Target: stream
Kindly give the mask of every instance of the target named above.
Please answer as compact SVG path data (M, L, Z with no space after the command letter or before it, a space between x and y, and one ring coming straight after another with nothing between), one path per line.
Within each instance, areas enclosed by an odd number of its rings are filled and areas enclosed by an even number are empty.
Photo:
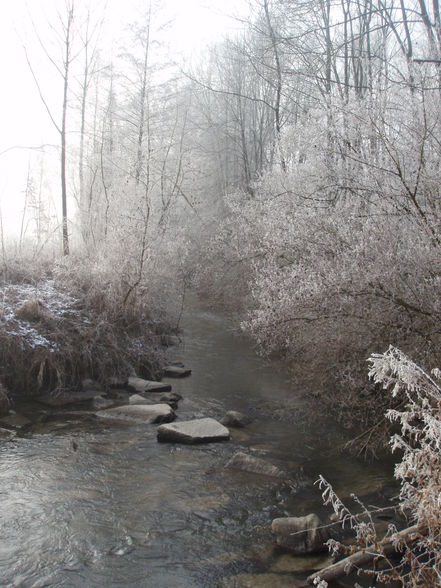
M320 490L312 484L321 472L344 499L352 491L364 497L391 483L391 464L367 463L332 450L332 440L337 430L333 422L310 424L303 418L305 407L283 364L273 360L269 363L256 355L249 340L233 332L229 322L217 314L199 308L187 310L183 324L185 336L181 345L170 349L170 360L180 360L193 371L190 378L167 380L182 397L176 414L179 421L208 416L219 419L230 409L250 414L254 421L244 429L231 429L231 441L194 446L156 442L156 425L147 426L114 424L85 417L72 411L42 419L49 409L28 401L15 409L33 420L30 430L0 445L0 586L33 588L52 587L80 587L215 588L231 577L241 574L271 578L277 573L287 581L284 555L276 551L270 529L273 517L294 516L316 512L324 516ZM226 463L236 451L249 452L293 472L302 467L311 484L299 491L278 480L225 468ZM302 558L298 558L297 579L309 574L302 569ZM264 585L285 586L282 581Z

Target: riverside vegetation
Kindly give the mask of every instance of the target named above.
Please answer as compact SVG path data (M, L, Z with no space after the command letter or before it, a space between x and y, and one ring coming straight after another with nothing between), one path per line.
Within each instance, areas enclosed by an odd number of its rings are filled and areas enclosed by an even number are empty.
M11 254L2 231L3 305L0 376L12 392L76 385L85 374L99 380L113 371L159 374L162 341L176 330L189 286L207 300L226 309L252 338L261 354L285 359L294 377L304 373L313 412L331 414L351 435L353 451L373 456L391 439L399 455L396 476L402 486L398 503L411 524L408 536L391 527L384 538L377 536L366 509L353 516L323 479L326 493L344 522L354 526L359 547L387 567L373 573L378 581L396 580L406 587L440 585L440 428L438 371L430 371L441 362L441 223L440 102L441 20L439 1L416 0L311 1L254 0L238 34L214 43L195 67L173 61L167 51L164 15L152 2L130 29L123 51L109 64L89 12L75 11L71 0L56 20L61 29L56 37L67 57L60 65L42 41L57 30L55 24L40 32L32 25L40 51L59 72L60 124L45 101L45 90L30 56L26 56L39 94L60 136L62 213L61 224L53 210L47 161L37 155L29 166L20 236ZM43 269L23 270L22 252L28 247L33 262L62 248L65 255L45 274ZM71 174L73 214L67 218L66 171ZM327 572L310 580L324 587ZM366 378L366 360L371 357L371 379ZM348 566L361 561L349 554Z

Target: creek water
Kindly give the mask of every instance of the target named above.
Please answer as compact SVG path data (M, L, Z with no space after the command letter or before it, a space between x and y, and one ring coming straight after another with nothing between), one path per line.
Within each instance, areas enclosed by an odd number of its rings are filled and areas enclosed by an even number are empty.
M332 451L332 441L336 432L333 424L303 419L305 406L282 364L275 361L268 363L258 357L247 339L233 332L229 323L218 315L193 307L184 317L184 338L182 344L170 350L171 359L181 360L193 371L190 378L169 381L182 396L177 412L179 420L208 416L220 419L227 410L238 410L254 417L252 424L243 429L231 429L232 439L227 442L196 446L157 443L156 426L112 425L71 411L53 415L39 405L28 403L16 408L34 421L28 431L0 445L0 585L35 588L44 586L83 587L126 586L154 588L216 587L226 578L245 573L259 574L283 570L281 555L274 551L270 527L273 517L323 512L319 488L311 484L301 489L264 477L224 468L227 461L237 451L246 451L295 473L301 465L311 482L324 473L343 498L353 491L366 496L390 481L390 465L369 464Z

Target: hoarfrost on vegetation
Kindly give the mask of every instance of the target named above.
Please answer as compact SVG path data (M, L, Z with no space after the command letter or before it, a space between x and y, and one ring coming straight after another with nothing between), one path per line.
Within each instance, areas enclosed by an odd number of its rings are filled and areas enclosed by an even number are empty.
M439 586L441 578L441 391L438 369L432 370L431 375L409 359L404 353L391 345L386 353L371 355L369 375L375 382L384 386L393 397L401 401L398 407L387 412L387 419L400 424L400 432L393 434L390 441L392 451L399 450L403 454L395 469L395 477L400 482L399 507L411 525L415 525L414 537L403 538L394 525L389 525L385 537L379 537L370 512L357 498L352 496L361 508L359 514L353 515L335 493L331 485L321 476L318 482L323 491L324 504L331 504L343 527L348 523L355 533L357 546L365 551L368 546L377 559L385 561L386 567L381 571L368 571L380 581L399 580L404 587L425 586ZM384 549L387 540L401 553L401 560L394 564ZM328 546L333 553L344 551L345 547L335 541L329 541Z
M80 313L78 309L79 300L56 287L52 279L40 283L36 286L24 283L6 285L0 288L1 302L1 327L6 335L20 338L22 349L26 346L29 348L44 347L52 351L57 350L57 343L46 336L35 326L35 321L31 321L17 315L17 311L25 304L30 301L34 301L41 305L44 313L52 320L61 324L64 319L70 316L74 316L86 326L90 322L88 318Z

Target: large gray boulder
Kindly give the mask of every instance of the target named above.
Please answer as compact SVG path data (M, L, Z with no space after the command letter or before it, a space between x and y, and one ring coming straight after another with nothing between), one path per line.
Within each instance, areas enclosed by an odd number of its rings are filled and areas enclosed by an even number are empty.
M322 527L321 519L314 513L300 517L286 517L273 519L271 529L276 538L277 545L297 555L317 553L328 550L325 544L330 535Z
M225 440L229 439L230 435L229 430L217 421L211 418L203 418L182 422L163 425L158 427L157 436L158 441L165 442L177 442L187 444L205 443L209 442Z
M169 422L175 419L175 414L171 407L167 404L154 404L152 405L129 405L119 406L99 411L96 413L98 417L107 419L148 424Z
M128 389L132 391L137 393L154 392L166 392L171 391L171 385L153 381L147 380L135 376L128 378Z
M267 476L275 478L284 479L288 477L286 472L283 471L276 466L258 457L242 452L236 452L227 463L225 467L231 469L243 471L255 474Z

